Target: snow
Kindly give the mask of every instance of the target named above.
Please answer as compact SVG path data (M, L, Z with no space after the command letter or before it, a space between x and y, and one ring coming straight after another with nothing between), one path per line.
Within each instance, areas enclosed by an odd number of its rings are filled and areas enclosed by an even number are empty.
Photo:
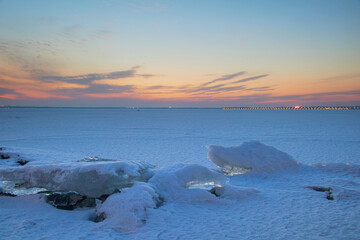
M13 167L5 169L0 169L0 180L5 181L12 181L19 184L23 187L30 188L44 188L51 191L75 191L82 195L90 197L99 197L105 194L111 194L117 189L131 186L136 181L145 181L150 177L146 167L142 165L113 161L86 162L82 161L73 163L63 164L34 165L19 167Z
M264 145L264 144L257 141L252 141L250 142L245 142L236 147L230 147L216 146L212 145L208 146L209 151L208 156L209 160L222 169L224 173L231 175L241 174L248 171L255 173L270 172L278 170L282 170L290 167L294 167L298 165L296 161L288 154L280 151L273 147Z
M159 202L158 196L152 188L148 185L144 183L137 182L130 188L124 190L120 193L114 194L107 198L105 202L101 205L97 207L96 214L105 214L106 218L104 221L100 223L100 226L104 228L109 228L124 232L132 231L136 229L136 227L143 225L146 221L147 217L151 212L150 208L151 209L155 208L158 200Z
M216 196L205 190L209 190L214 187L222 187L228 180L225 176L200 165L195 164L185 165L180 164L173 167L167 168L157 171L153 177L148 181L166 202L208 202L217 201Z
M313 165L315 166L322 169L323 169L327 171L339 173L354 175L358 177L360 177L360 166L359 164L349 163L319 163Z
M0 177L21 182L31 180L28 186L51 186L55 189L75 189L85 194L96 195L113 190L110 186L122 188L121 193L112 195L95 209L86 208L69 211L57 209L45 202L42 193L14 197L0 196L0 239L45 239L54 237L68 239L357 239L360 234L360 181L359 177L360 151L360 111L225 111L214 109L152 109L136 111L123 109L0 109L0 152L10 153L11 159L0 159ZM237 175L227 173L206 158L207 150L205 145L218 146L222 155L218 164L229 162L240 168L252 168L250 172ZM317 192L305 186L319 186L332 189L333 200L328 200L325 192ZM96 212L103 212L108 217L102 222L95 223L89 220ZM244 148L237 153L239 147L220 147L225 146L236 146L242 142L252 142L253 146ZM17 155L31 161L23 167L16 164ZM11 182L0 180L3 189L7 190ZM25 190L17 188L17 194L25 194ZM156 169L149 169L149 164L155 165ZM281 158L276 161L268 155ZM90 175L99 181L92 182ZM299 161L295 165L289 159ZM82 173L85 179L78 179ZM131 178L128 185L122 185ZM257 154L249 154L249 149ZM100 185L108 186L101 190Z

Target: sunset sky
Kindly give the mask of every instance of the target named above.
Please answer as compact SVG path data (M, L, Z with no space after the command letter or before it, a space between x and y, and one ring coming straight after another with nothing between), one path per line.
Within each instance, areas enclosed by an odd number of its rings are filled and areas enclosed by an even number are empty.
M27 106L162 107L166 106L183 107L337 105L360 105L360 1L356 0L298 0L200 1L100 0L96 1L84 0L0 0L0 105Z

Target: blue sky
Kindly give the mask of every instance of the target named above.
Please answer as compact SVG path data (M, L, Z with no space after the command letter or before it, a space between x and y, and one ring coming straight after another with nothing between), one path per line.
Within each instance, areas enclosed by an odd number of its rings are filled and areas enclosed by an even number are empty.
M9 105L98 106L168 106L287 105L347 105L360 104L360 1L264 1L113 1L109 0L95 1L63 1L1 0L0 8L0 105ZM240 72L245 73L220 82L215 80ZM255 78L255 81L241 81L249 78ZM207 83L210 88L203 88Z

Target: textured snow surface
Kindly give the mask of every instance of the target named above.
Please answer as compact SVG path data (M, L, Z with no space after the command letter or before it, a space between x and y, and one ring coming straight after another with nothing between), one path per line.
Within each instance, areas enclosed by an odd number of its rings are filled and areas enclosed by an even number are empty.
M347 163L317 163L319 164L314 164L314 166L318 167L327 171L333 172L350 174L360 177L360 166L359 164Z
M249 142L243 142L240 146L234 147L230 147L216 146L212 145L208 146L209 151L208 154L208 158L215 164L219 167L223 169L224 172L229 174L234 175L242 173L242 169L253 172L253 173L270 172L296 166L299 164L295 161L292 157L286 153L280 151L273 147L264 145L264 144L257 141L253 141Z

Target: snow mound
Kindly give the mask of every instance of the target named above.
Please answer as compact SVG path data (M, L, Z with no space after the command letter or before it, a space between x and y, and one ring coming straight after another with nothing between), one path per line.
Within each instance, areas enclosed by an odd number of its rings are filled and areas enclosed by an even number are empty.
M97 214L105 214L105 220L101 223L102 227L109 228L123 232L131 231L145 223L147 216L151 213L151 209L155 208L159 199L157 195L152 187L145 183L140 182L136 182L131 188L124 189L121 193L111 195L107 198L105 202L97 207Z
M207 191L215 187L220 187L226 184L228 180L225 176L200 165L195 164L185 165L181 164L173 167L157 171L155 175L149 180L149 184L151 184L159 195L166 201L173 202L193 202L216 201L216 196Z
M339 173L344 173L348 175L353 175L359 177L360 177L360 166L359 164L347 163L317 163L319 164L314 164L314 166L325 170L330 172Z
M290 167L297 166L298 164L291 156L284 152L280 151L273 147L265 145L257 141L252 141L250 142L245 142L238 146L234 147L227 147L211 145L206 147L209 149L208 158L216 165L222 169L225 174L232 175L241 174L250 171L255 173L268 172L284 169Z
M149 167L143 164L116 162L77 162L67 164L35 165L3 169L0 170L0 181L11 181L16 183L22 187L31 188L35 187L40 188L44 188L50 191L75 191L82 195L90 197L99 197L104 194L111 194L117 189L129 187L136 181L147 181L153 174Z

